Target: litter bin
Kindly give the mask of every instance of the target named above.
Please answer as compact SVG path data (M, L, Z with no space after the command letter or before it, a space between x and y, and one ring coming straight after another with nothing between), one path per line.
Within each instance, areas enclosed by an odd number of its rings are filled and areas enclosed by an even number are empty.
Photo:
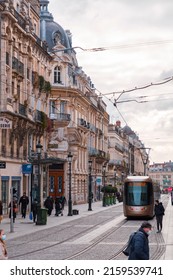
M39 208L37 214L37 220L36 225L46 225L47 223L47 209L43 208Z

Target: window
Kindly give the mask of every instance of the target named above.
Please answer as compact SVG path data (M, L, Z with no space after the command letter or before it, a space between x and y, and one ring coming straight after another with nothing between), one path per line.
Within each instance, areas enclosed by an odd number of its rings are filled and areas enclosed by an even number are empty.
M65 113L66 111L66 103L68 102L64 101L61 101L60 104L60 113Z
M54 100L50 100L50 106L49 111L50 109L50 114L55 114L56 113L55 110L55 101Z
M61 83L61 68L58 66L54 68L54 83Z
M19 14L20 10L20 7L18 3L17 2L16 9Z

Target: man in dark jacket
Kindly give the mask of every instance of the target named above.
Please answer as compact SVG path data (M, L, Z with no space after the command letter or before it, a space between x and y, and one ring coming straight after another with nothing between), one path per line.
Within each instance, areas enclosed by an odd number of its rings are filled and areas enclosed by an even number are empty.
M49 209L48 210L48 216L50 216L52 212L53 208L53 199L49 196L48 196L45 201L44 204L45 208Z
M22 197L21 195L19 202L19 206L21 203L21 208L22 218L25 218L26 216L26 212L27 206L29 203L29 198L27 197L25 192L24 192Z
M152 230L152 228L151 224L147 222L143 222L141 226L134 236L132 242L132 246L131 251L129 255L129 260L149 260L149 250L148 237Z
M163 217L165 210L162 204L162 202L159 202L157 199L155 202L155 207L154 209L157 222L157 233L161 232L162 228L162 225Z

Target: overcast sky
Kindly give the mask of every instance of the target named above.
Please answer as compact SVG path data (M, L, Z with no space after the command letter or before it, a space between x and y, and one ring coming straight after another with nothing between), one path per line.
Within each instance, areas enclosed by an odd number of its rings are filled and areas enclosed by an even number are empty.
M64 29L70 29L72 36L73 47L78 46L85 48L106 47L108 50L97 52L86 52L76 49L78 62L88 76L90 76L97 90L104 94L115 92L120 92L148 85L166 81L168 78L173 76L173 0L107 0L50 0L49 11L54 15L54 20L60 24ZM151 148L150 153L150 159L151 163L173 160L173 81L162 85L152 86L142 90L137 90L127 93L123 93L118 101L127 101L131 99L136 100L117 104L118 111L113 105L114 99L119 97L119 93L106 95L105 101L107 105L107 110L110 116L110 122L113 123L119 119L123 127L127 124L135 131L147 148ZM150 101L146 103L137 103L141 101Z

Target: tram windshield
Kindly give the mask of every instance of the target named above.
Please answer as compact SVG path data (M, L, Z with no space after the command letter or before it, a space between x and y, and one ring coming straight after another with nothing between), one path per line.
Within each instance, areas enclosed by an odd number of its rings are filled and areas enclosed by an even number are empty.
M150 183L142 182L129 182L125 184L125 189L126 205L137 206L143 206L148 205L151 203L152 197L152 186Z

